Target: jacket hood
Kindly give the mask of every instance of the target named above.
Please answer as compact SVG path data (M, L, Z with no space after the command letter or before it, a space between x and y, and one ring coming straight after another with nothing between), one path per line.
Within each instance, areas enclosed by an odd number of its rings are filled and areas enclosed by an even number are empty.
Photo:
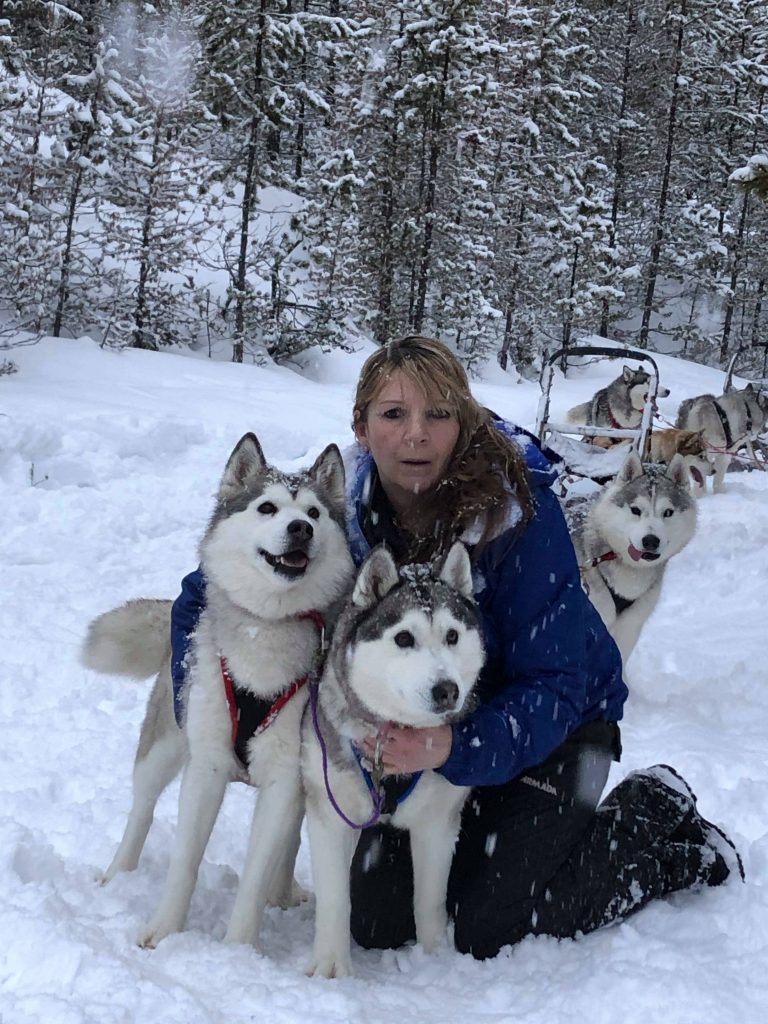
M370 452L356 442L342 452L347 482L347 531L355 564L360 564L371 550L360 525L362 518L361 512L368 504L373 477L374 462ZM550 488L557 478L558 472L554 464L561 461L560 457L549 450L543 450L535 437L521 427L497 418L494 422L495 427L520 447L525 458L534 499L538 490ZM504 533L516 524L521 513L514 496L510 491L509 513L500 533ZM468 543L474 543L482 534L481 523L469 527L462 538Z

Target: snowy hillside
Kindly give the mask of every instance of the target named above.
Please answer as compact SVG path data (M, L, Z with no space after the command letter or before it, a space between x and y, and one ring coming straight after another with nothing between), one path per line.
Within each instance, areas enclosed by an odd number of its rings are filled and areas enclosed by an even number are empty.
M701 1024L762 1024L768 1012L768 674L763 603L768 593L768 473L729 473L726 493L701 500L697 536L670 565L662 597L629 665L631 693L623 726L624 761L612 768L612 783L633 768L668 761L688 777L706 816L725 825L744 855L748 883L682 895L650 907L622 925L571 943L538 937L481 964L445 948L433 957L414 947L395 953L353 951L356 978L339 981L308 980L302 973L312 940L312 905L268 913L262 954L220 943L242 864L253 792L232 785L204 860L187 930L148 952L136 947L135 935L156 904L165 875L176 814L177 783L164 795L138 871L99 888L94 878L111 860L129 808L133 754L149 685L96 676L78 666L78 647L91 617L133 596L174 597L182 575L196 565L196 548L224 462L242 432L254 430L269 458L287 470L306 464L330 441L347 444L354 382L364 354L317 356L301 377L287 368L240 366L169 354L102 351L90 341L46 341L11 353L21 372L0 379L0 504L3 522L0 586L0 1021L4 1024L233 1024L254 1020L266 1024L518 1021L534 1024ZM496 412L530 427L534 423L539 388L493 370L475 393ZM721 372L659 356L662 382L672 390L659 409L670 421L683 397L722 390ZM556 387L553 414L585 399L621 369L615 365L587 367ZM299 857L299 880L311 889L306 843Z

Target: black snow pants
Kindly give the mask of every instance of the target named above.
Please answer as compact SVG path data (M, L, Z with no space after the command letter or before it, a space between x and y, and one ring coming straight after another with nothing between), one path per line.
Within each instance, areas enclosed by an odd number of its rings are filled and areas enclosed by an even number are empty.
M622 918L654 899L694 885L700 878L701 854L687 842L675 842L673 834L685 812L666 788L652 785L641 773L632 773L598 806L611 763L620 753L619 729L615 723L593 722L578 729L543 763L504 785L474 789L465 807L448 887L448 910L453 919L455 947L480 959L495 956L503 945L514 944L530 933L572 938ZM413 878L408 833L383 824L363 831L351 867L352 935L364 948L396 948L415 938L413 911Z

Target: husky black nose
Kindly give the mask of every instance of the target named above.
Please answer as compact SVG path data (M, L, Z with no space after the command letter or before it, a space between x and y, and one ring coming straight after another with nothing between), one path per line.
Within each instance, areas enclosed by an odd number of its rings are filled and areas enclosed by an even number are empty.
M643 537L642 540L643 549L647 551L657 551L660 544L659 538L655 535L649 534Z
M303 542L308 542L313 536L313 528L311 524L303 520L293 520L287 527L286 531L292 541Z
M450 680L440 680L432 687L432 698L433 706L436 710L445 711L452 710L456 706L459 695L459 689L457 684Z

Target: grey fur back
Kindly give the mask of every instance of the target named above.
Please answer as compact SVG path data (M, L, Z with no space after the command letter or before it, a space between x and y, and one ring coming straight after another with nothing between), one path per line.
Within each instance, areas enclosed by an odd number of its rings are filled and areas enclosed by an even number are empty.
M101 673L123 675L136 679L143 679L158 673L170 655L170 615L172 602L168 600L137 599L98 616L90 625L81 652L81 662L85 667Z

